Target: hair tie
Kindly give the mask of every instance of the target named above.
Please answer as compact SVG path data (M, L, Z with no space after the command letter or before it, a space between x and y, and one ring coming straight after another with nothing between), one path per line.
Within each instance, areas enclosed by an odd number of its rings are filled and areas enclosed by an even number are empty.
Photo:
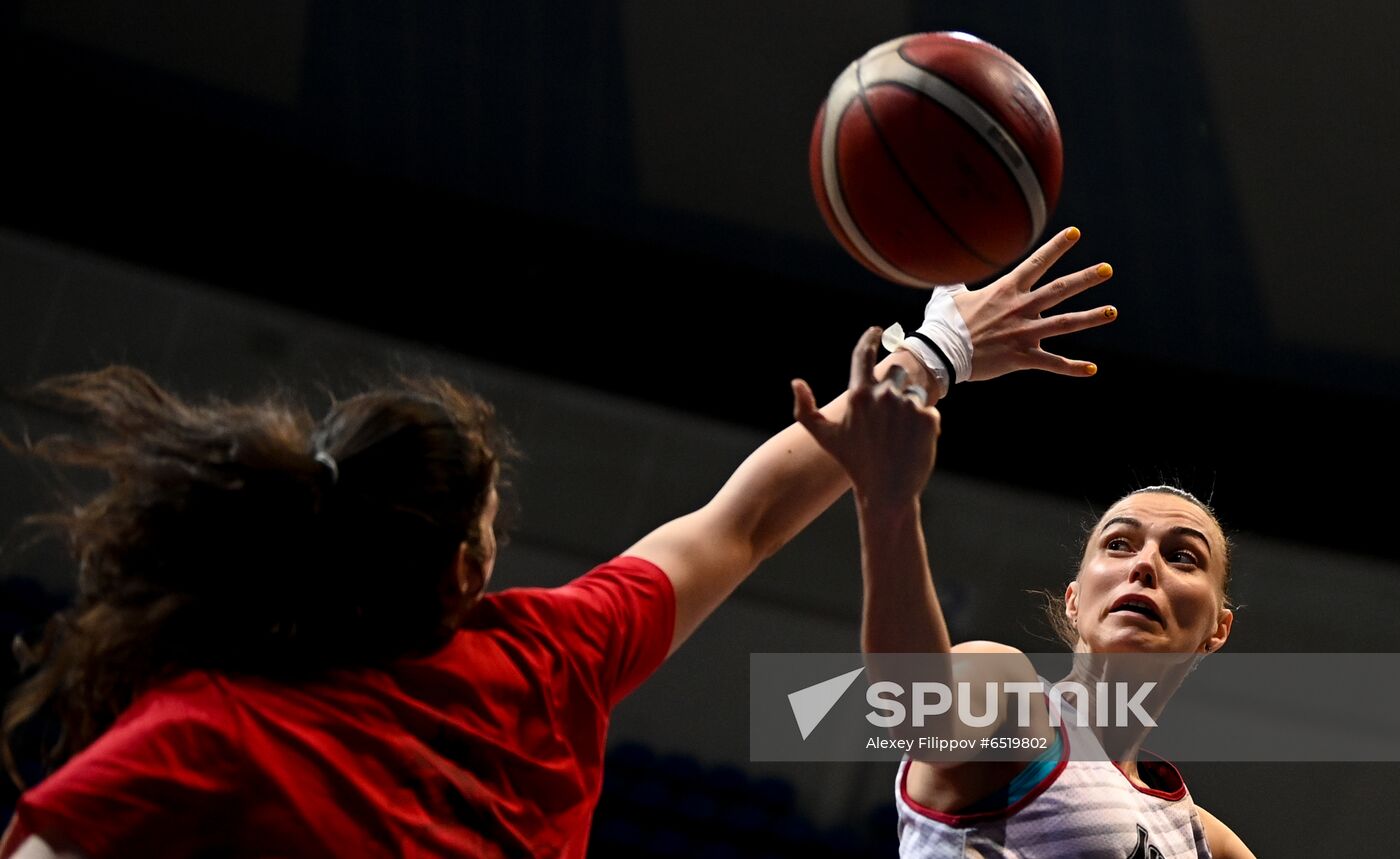
M339 474L338 465L335 459L330 454L323 450L317 450L314 456L315 461L322 464L329 470L331 479L332 486L338 482Z

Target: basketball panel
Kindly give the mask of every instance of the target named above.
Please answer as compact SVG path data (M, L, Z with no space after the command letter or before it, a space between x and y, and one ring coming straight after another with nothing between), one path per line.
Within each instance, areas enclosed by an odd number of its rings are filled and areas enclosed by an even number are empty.
M1044 192L1047 210L1055 208L1061 188L1063 169L1063 147L1057 119L1046 95L1030 73L1012 57L986 42L942 33L933 33L911 38L900 44L900 54L907 62L942 78L981 105L1011 136L1032 166Z
M967 247L923 201L895 162L863 107L859 103L842 116L837 149L838 174L842 177L840 191L852 220L871 249L905 274L928 284L944 284L983 279L1001 266L996 261L984 259Z
M1033 241L1031 212L1021 188L999 154L989 146L983 136L934 99L898 84L886 84L865 91L880 137L913 190L948 231L962 241L969 253L998 268L1015 260Z

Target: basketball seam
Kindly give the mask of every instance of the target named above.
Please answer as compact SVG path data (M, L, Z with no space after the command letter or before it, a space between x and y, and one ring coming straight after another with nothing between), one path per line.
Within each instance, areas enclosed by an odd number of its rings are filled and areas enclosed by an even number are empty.
M985 108L977 98L944 77L908 59L901 49L891 53L908 70L914 72L960 99L966 106L977 113L979 119L985 119L999 133L994 140L977 125L970 123L957 105L946 102L943 98L916 85L905 84L906 88L938 103L947 111L962 120L975 137L982 140L995 155L1004 163L1016 185L1020 187L1031 217L1031 241L1045 228L1049 213L1049 206L1041 176L1037 171L1028 151L1023 149L1002 121ZM1013 148L1017 157L1013 165L1002 148L1001 141ZM877 84L898 84L902 81L897 75L880 79ZM882 55L880 59L885 59L890 55Z
M946 77L912 60L905 52L902 43L895 52L912 67L938 78L950 88L972 101L977 101L973 95ZM993 50L984 54L999 63L1004 67L1016 73L1017 77L1030 77L1021 65L1001 55L1001 50L989 45ZM1027 167L1035 178L1038 185L1044 190L1044 179L1037 169L1028 149L1024 154ZM1043 88L1032 78L1030 82L1034 84L1044 98ZM1000 119L997 119L998 124L1004 126ZM1008 130L1003 127L1003 132ZM976 133L976 129L971 129Z
M847 231L855 231L865 246L869 247L880 263L917 282L922 282L921 278L897 265L878 249L868 234L864 232L856 218L851 217L851 223ZM848 198L841 169L840 158L835 158L832 163L836 178L837 191L841 197L843 208ZM842 111L837 121L843 120L846 113L854 107L856 100L852 100ZM859 77L857 73L858 93L857 98L863 100L863 87L859 85ZM860 245L852 243L855 248L860 249ZM830 115L826 118L830 122Z
M857 72L858 96L876 138L886 153L891 163L922 206L967 253L986 265L999 269L1004 263L990 260L969 245L962 235L951 226L936 210L910 176L886 139L866 95L867 91L859 68ZM881 81L879 85L893 85L913 89L895 81Z
M945 109L945 112L966 129L976 139L985 141L985 137L976 128L955 111ZM928 97L926 93L902 81L890 80L880 81L879 86L891 86L900 88L917 95ZM1012 168L1008 166L1005 159L1000 153L996 153L996 163L1001 167L1009 180L1019 189L1019 184ZM988 260L969 248L969 251L983 261L993 265L1000 266L1006 264ZM1031 223L1030 228L1034 230L1034 218L1027 213ZM1025 162L1030 166L1029 158ZM988 146L995 151L995 146ZM1032 242L1036 236L1032 235ZM1027 209L1031 208L1027 203Z
M840 164L839 151L840 129L848 113L854 106L861 88L858 62L851 64L833 85L828 99L826 120L822 135L822 155L823 185L828 203L843 235L857 249L859 258L883 277L906 285L926 288L932 284L907 272L894 264L874 246L850 212L846 199L846 190L840 178Z

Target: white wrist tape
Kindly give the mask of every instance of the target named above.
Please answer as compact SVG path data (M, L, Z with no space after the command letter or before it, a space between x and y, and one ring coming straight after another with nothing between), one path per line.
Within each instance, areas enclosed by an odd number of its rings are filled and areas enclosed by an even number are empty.
M937 381L936 400L946 395L951 387L948 367L924 341L913 338L906 338L900 323L893 323L884 330L881 340L885 349L891 353L900 349L910 352L923 364Z
M954 383L970 380L972 372L973 347L970 333L954 301L955 296L968 290L964 285L937 287L926 306L924 320L915 333L906 339L902 327L896 324L889 327L882 338L883 345L891 351L900 347L912 353L943 383L945 392Z

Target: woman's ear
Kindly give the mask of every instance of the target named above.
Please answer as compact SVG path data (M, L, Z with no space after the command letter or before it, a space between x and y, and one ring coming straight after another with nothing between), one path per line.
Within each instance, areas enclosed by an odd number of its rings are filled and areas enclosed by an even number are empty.
M1212 653L1217 651L1226 643L1232 628L1234 615L1232 610L1223 607L1219 613L1217 625L1211 634L1203 644L1205 652Z
M471 556L467 542L463 541L459 545L454 565L454 576L460 594L467 602L475 602L484 592L490 574Z

